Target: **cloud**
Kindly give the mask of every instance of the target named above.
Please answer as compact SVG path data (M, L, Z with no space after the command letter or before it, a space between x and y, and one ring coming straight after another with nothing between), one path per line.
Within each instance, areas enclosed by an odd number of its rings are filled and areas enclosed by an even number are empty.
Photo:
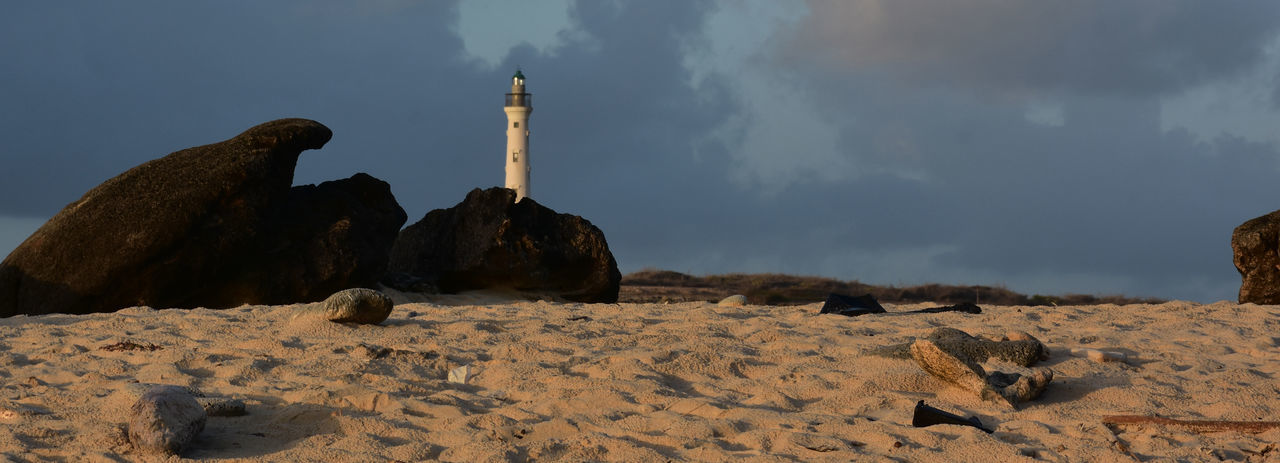
M809 1L809 18L794 29L779 51L786 59L856 72L882 72L907 81L935 85L966 85L1004 92L1066 92L1139 96L1169 93L1241 72L1258 62L1267 39L1274 36L1280 24L1280 4L1272 2L1202 2L1190 0L1167 0L1045 2L1006 0L864 0L851 2Z

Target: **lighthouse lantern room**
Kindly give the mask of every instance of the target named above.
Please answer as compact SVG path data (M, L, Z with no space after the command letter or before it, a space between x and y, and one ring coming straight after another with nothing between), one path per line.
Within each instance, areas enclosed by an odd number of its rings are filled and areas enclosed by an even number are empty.
M505 187L516 191L516 202L530 195L529 181L531 168L528 147L528 138L530 133L528 123L532 109L532 95L526 92L524 80L525 78L521 71L517 70L512 78L511 92L506 94L504 110L507 116L507 148L505 174Z

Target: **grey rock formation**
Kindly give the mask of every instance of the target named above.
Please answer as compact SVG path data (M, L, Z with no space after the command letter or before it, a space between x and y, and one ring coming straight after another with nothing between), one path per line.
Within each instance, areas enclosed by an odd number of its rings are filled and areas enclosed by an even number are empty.
M142 453L176 455L203 430L207 419L205 410L192 394L182 387L159 385L152 387L139 398L131 407L128 427L128 439Z
M482 289L503 289L549 296L579 302L616 302L622 277L600 229L581 217L558 213L528 198L515 202L515 190L501 188L471 191L462 202L452 208L433 210L420 221L403 229L392 247L388 278L383 283L408 292L432 287L446 293Z
M1234 265L1242 278L1237 300L1241 303L1280 304L1280 209L1266 215L1249 220L1234 229L1231 238Z
M385 320L393 310L394 304L391 298L380 292L371 289L361 288L352 288L335 293L319 304L319 308L327 319L334 322L343 323L378 324Z
M224 308L246 304L278 304L317 301L342 288L373 285L384 273L390 245L406 217L385 183L363 174L323 185L291 188L294 168L301 151L320 148L331 138L331 130L317 122L303 119L282 119L258 125L227 141L177 151L131 169L99 185L59 212L0 263L0 317L20 314L108 312L131 306Z

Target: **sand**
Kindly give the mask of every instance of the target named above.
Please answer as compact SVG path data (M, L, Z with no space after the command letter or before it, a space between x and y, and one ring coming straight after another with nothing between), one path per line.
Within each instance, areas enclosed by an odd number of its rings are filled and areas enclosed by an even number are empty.
M344 325L301 314L300 306L248 306L226 310L160 310L133 308L110 314L0 318L0 461L159 461L136 453L125 438L124 423L141 383L186 386L206 397L243 399L247 415L209 418L206 428L182 455L184 459L218 461L922 461L1117 461L1158 459L1279 461L1280 433L1198 432L1159 426L1105 427L1104 415L1157 415L1170 418L1256 421L1280 419L1280 306L1174 302L1158 305L1041 307L985 307L982 314L869 315L855 318L817 314L820 305L719 307L713 303L649 304L589 304L542 302L494 302L481 295L414 303L401 302L382 325ZM943 325L979 336L999 336L1013 329L1028 332L1048 345L1054 379L1042 397L1014 409L987 402L927 374L911 361L865 355L866 350L920 337ZM912 409L918 400L954 413L977 417L995 433L954 425L912 428ZM1099 362L1071 354L1072 348L1123 352L1124 362ZM448 382L449 370L471 366L467 385ZM927 305L886 305L893 312Z

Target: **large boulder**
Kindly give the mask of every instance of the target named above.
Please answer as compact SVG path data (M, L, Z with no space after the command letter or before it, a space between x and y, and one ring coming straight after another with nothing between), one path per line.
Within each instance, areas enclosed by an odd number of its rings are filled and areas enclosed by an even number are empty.
M373 284L384 273L389 245L406 217L385 183L363 174L321 185L291 188L294 167L302 150L321 148L331 137L331 130L318 122L302 119L282 119L258 125L227 141L182 150L135 167L99 185L55 215L0 263L0 317L19 314L108 312L131 306L224 308L244 304L274 304L317 301L340 289Z
M364 173L358 173L347 179L324 182L318 185L295 186L290 190L287 205L271 222L273 233L265 238L266 249L253 264L243 269L238 284L245 285L258 303L273 304L320 301L336 292L355 287L376 287L387 267L390 248L408 217L391 193L389 184Z
M515 202L516 191L504 188L491 188L486 190L475 189L460 203L452 208L433 210L420 221L402 230L392 248L389 269L394 278L388 280L393 287L417 280L446 293L480 289L506 289L543 294L578 302L617 302L621 276L602 231L580 216L557 213L527 197Z
M1240 303L1280 304L1280 209L1266 215L1249 220L1234 229L1231 240L1234 264L1242 279L1238 299Z

